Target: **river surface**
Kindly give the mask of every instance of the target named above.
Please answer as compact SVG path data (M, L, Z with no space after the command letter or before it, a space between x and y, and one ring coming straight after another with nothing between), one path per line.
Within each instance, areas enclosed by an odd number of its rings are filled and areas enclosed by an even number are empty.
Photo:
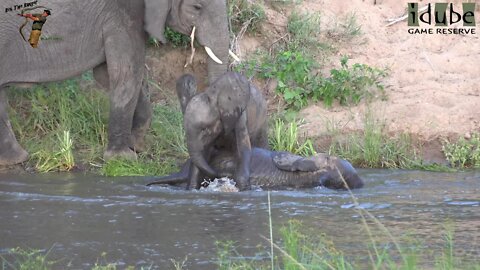
M187 191L165 187L144 187L148 179L138 177L124 178L110 178L80 174L4 175L0 176L0 255L7 253L10 248L19 247L50 250L49 258L62 260L55 266L60 269L90 269L105 251L106 261L117 264L119 270L131 265L138 267L145 266L154 269L174 269L171 260L182 261L186 258L186 269L214 269L217 256L216 241L234 240L239 252L247 257L259 253L258 245L269 246L259 235L269 236L267 191L256 191L229 193ZM452 173L440 173L391 170L360 170L360 174L366 181L366 187L354 192L361 208L366 209L388 228L392 235L400 239L407 233L422 242L423 247L435 249L442 246L446 224L453 224L455 229L455 251L470 256L480 256L480 172ZM297 219L314 232L324 233L333 239L339 249L353 256L366 256L365 249L369 240L362 225L362 221L348 192L318 188L298 191L272 191L271 197L274 232L289 220ZM264 256L268 256L269 247L264 249ZM380 232L374 226L373 233ZM273 237L278 242L278 234Z

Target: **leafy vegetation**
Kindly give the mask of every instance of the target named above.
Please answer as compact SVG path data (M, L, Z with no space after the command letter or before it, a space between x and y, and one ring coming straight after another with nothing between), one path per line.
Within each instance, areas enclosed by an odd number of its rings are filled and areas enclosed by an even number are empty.
M442 148L447 160L452 167L460 168L473 167L477 168L480 167L480 136L478 133L474 133L470 139L468 140L462 137L455 143L446 140L443 145Z
M348 65L348 58L344 56L341 60L341 69L331 69L329 78L322 79L318 90L318 94L314 93L314 100L318 99L322 99L325 105L329 107L332 105L334 100L338 100L341 105L356 105L363 99L371 99L376 96L380 96L382 100L386 98L383 85L381 84L380 79L386 76L385 71L362 64L355 64L350 68Z
M190 44L190 37L181 33L175 31L168 27L166 27L165 32L165 37L169 43L171 43L174 48L180 47L181 48L186 48L191 45Z
M278 83L276 91L283 96L285 102L288 108L297 111L308 105L309 101L316 102L322 100L326 107L331 107L334 101L338 101L342 105L356 105L363 99L371 99L378 96L384 99L386 98L383 86L380 79L386 76L385 71L362 64L355 64L351 67L348 66L348 58L344 56L341 60L341 69L331 69L329 78L322 78L319 74L315 72L316 64L312 58L307 56L300 52L285 51L280 53L274 58L264 58L260 66L257 65L257 59L247 62L242 66L246 71L247 75L255 74L261 78L266 79L276 79Z

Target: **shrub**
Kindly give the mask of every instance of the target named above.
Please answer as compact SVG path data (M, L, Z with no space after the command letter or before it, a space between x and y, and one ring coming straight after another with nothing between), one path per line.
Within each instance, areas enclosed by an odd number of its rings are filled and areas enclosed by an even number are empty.
M449 162L452 167L457 167L461 168L470 167L480 167L480 134L476 133L468 140L462 137L455 144L447 140L443 143L442 149L448 162Z

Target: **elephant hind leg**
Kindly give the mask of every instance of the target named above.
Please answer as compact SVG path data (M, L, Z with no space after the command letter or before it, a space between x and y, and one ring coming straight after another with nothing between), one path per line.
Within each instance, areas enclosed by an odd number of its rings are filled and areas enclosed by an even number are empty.
M142 152L146 151L145 141L145 137L147 132L150 127L153 113L152 106L149 98L148 83L144 79L142 83L142 88L139 94L139 96L135 110L133 120L132 132L131 136L132 136L131 140L132 144L131 147L134 151L138 152Z
M5 88L0 88L0 166L5 166L12 165L24 162L28 159L28 154L18 143L13 132L8 116L7 107L6 92Z

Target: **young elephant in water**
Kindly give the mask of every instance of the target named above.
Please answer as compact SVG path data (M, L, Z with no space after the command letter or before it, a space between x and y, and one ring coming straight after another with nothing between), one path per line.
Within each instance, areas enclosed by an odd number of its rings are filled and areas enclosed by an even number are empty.
M196 94L196 85L195 78L188 74L184 75L177 80L177 93L184 115L184 124L188 151L191 158L187 163L185 170L188 171L189 181L187 188L191 186L198 188L200 184L200 173L213 177L220 175L208 164L213 151L221 149L238 155L237 164L234 175L239 189L247 189L250 185L249 181L251 152L251 147L268 147L267 136L267 109L266 102L261 93L241 74L233 72L227 72L221 76L202 93Z
M260 148L253 148L250 164L250 180L252 185L258 186L268 189L297 188L309 188L319 186L323 186L333 189L354 189L363 187L364 183L351 164L347 161L339 158L321 154L306 158L286 152L280 152L272 151ZM228 151L220 151L215 153L210 163L214 169L218 171L221 176L233 177L238 160L237 156ZM177 184L187 182L188 175L182 168L182 171L163 177L157 178L155 182L147 184L147 186L158 184Z

